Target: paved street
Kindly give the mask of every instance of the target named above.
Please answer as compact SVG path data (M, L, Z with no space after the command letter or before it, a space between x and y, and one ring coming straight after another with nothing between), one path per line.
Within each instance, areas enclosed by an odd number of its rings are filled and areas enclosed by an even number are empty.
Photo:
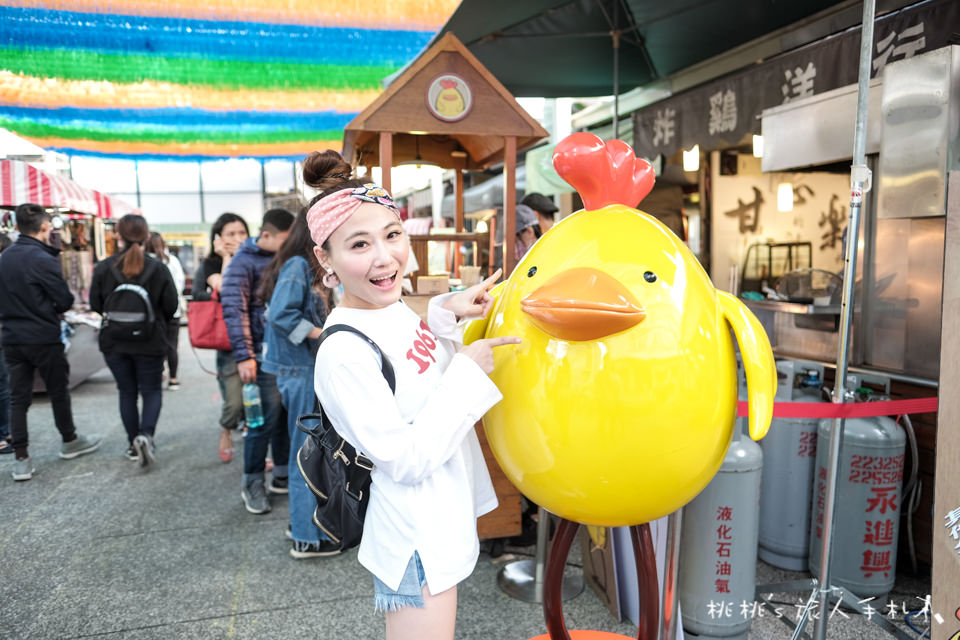
M296 561L288 555L286 498L274 500L274 511L264 517L247 514L239 497L241 460L222 465L216 454L219 399L215 379L200 370L183 333L181 390L166 391L157 440L159 465L146 474L122 456L126 443L117 408L114 382L106 368L73 391L76 422L83 433L100 432L106 440L97 453L68 462L57 458L58 441L47 399L38 395L29 415L36 475L30 482L14 483L9 474L13 456L0 458L0 603L0 638L22 639L89 638L196 638L201 639L382 638L384 618L372 611L372 584L368 573L357 564L355 551L332 559ZM526 639L546 632L541 608L505 597L496 586L496 571L511 555L493 559L483 552L473 576L461 585L457 639ZM618 623L589 589L565 605L568 627L611 631L635 637L637 629L629 622ZM876 638L884 635L855 615L845 620L837 616L830 638ZM789 638L789 628L769 616L754 623L751 638ZM897 602L927 592L930 585L914 580L898 584ZM761 566L762 579L769 581L793 577ZM213 369L212 353L202 352L203 366ZM510 550L530 556L532 547ZM579 551L575 548L570 561L579 563ZM782 598L795 603L798 594Z

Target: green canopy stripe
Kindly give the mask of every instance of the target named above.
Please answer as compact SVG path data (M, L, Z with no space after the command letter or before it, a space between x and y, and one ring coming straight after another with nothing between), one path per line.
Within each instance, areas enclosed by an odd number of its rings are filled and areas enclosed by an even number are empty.
M152 56L107 54L78 50L30 50L18 48L0 48L0 68L32 76L73 80L92 80L131 83L146 81L168 82L184 85L231 89L319 90L368 89L381 89L380 80L396 71L397 67L372 65L329 65L302 63L202 59L190 57L156 57Z
M232 144L277 143L322 140L338 140L343 132L339 129L324 130L254 131L192 131L158 130L142 127L117 130L102 128L59 126L39 124L33 122L0 118L0 127L17 130L21 135L36 138L56 138L72 140L89 140L105 142L122 141L164 144L173 143L207 143Z

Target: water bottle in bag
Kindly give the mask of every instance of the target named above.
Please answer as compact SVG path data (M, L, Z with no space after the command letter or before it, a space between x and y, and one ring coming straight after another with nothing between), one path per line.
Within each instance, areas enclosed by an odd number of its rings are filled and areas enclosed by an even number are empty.
M242 391L243 403L246 426L251 429L260 428L264 423L264 419L260 396L259 387L256 383L248 383L243 386Z

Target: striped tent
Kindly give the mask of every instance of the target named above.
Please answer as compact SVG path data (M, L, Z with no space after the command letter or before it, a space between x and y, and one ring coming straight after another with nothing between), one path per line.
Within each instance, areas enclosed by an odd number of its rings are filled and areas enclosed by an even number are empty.
M370 0L354 3L337 0L0 0L0 125L45 148L76 154L165 159L199 159L233 157L300 158L313 149L340 148L344 126L379 94L382 80L415 57L454 10L459 0Z
M50 208L60 208L78 213L94 215L103 218L119 217L128 213L140 213L137 209L123 201L94 190L83 187L68 178L40 170L24 162L11 160L0 160L0 206L12 207L22 203L29 202Z

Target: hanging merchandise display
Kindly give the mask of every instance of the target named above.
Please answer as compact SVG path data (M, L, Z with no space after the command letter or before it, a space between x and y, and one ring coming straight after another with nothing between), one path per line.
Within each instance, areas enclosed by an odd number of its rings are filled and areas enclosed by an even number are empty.
M0 6L5 35L0 51L0 125L43 147L75 154L167 158L268 157L301 158L305 149L339 148L344 126L380 93L382 80L414 58L456 6L456 0L373 2L348 8L332 2L241 3L224 0L200 4L139 2L119 0L103 3L63 0L42 7Z
M833 583L849 590L858 597L873 597L871 604L878 609L885 605L887 595L894 586L906 442L905 431L890 418L883 417L846 419L843 429L835 514L836 534L833 551ZM821 447L817 454L815 487L811 516L809 568L814 577L819 577L823 533L824 511L827 477L827 448ZM818 432L818 442L829 442L834 420L821 420ZM888 399L877 395L874 399Z
M816 418L776 418L772 420L770 433L760 443L764 458L760 503L759 552L760 559L774 566L794 571L807 570L809 539L810 508L814 476L814 464L817 451L817 429L820 421ZM811 403L826 402L821 392L823 365L783 360L777 362L779 382L777 402Z

